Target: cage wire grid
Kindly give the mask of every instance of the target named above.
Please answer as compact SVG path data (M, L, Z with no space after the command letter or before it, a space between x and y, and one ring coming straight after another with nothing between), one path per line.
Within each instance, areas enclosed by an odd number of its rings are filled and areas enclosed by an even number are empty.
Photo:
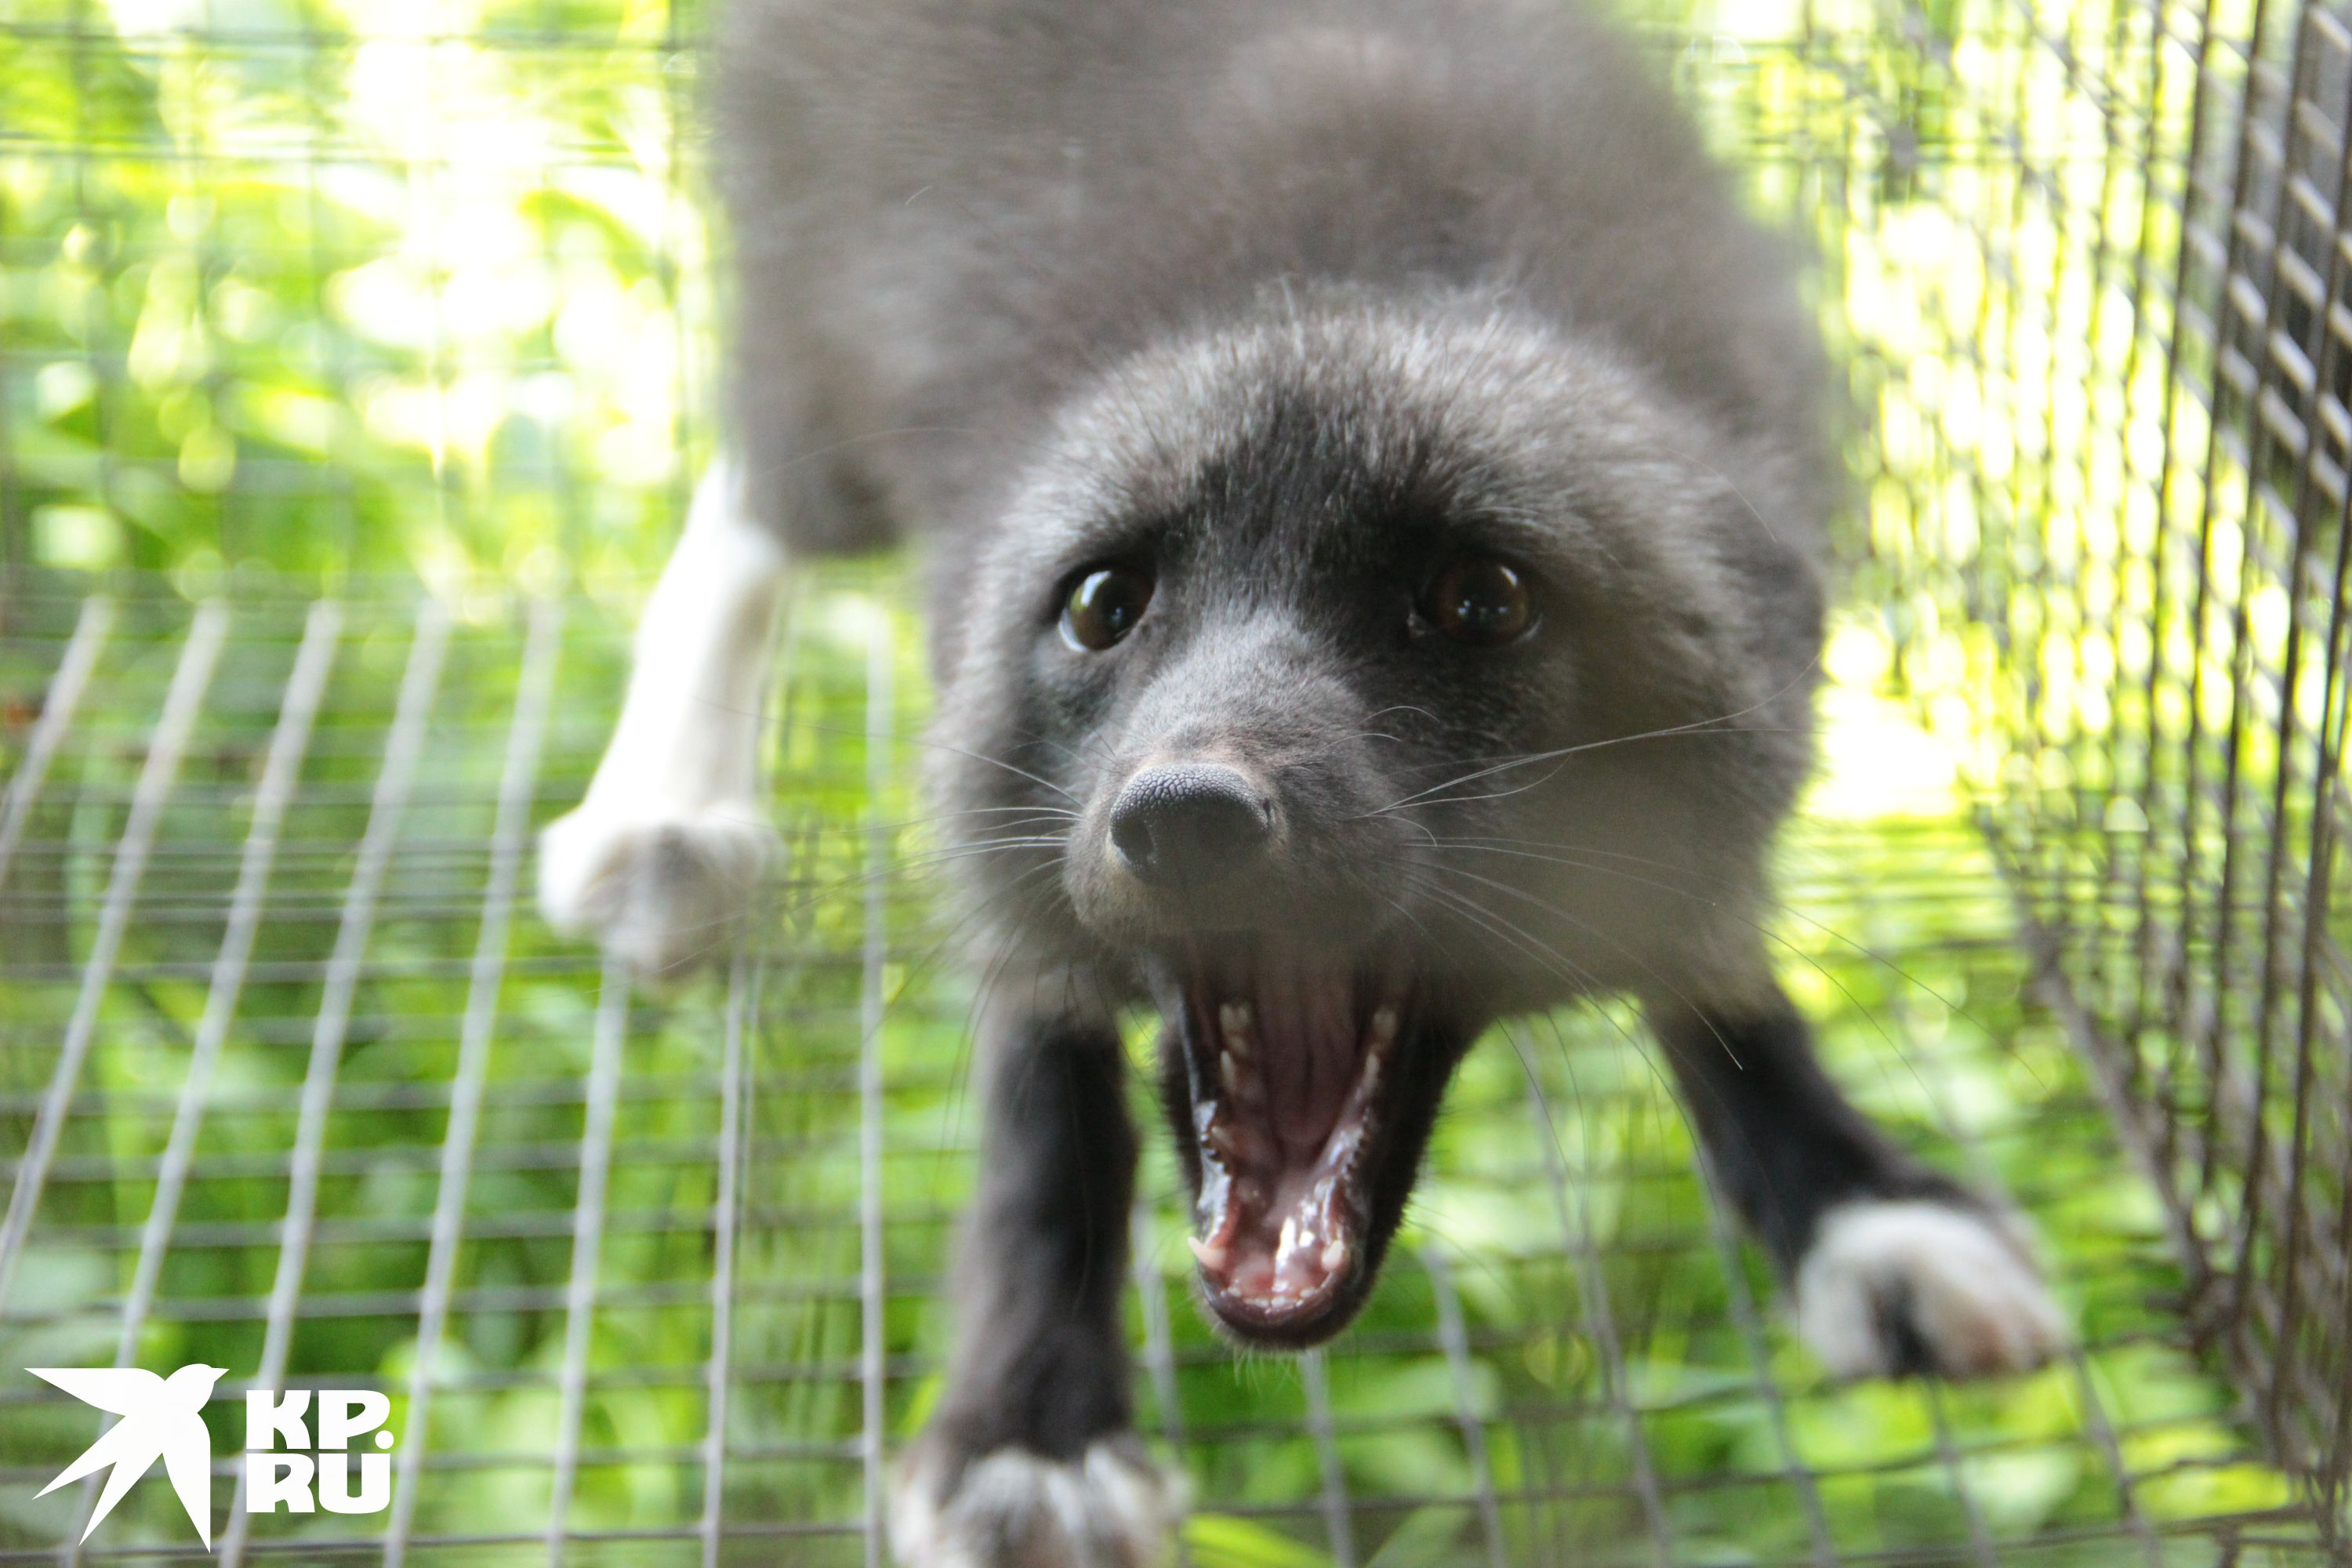
M2352 121L2352 33L2341 6L2208 9L2185 31L2169 11L2077 17L2044 51L2015 52L2014 183L1979 190L1975 289L1930 290L1950 351L1906 367L1906 400L1942 427L1941 493L1901 510L1913 528L1887 602L1949 629L1992 692L1963 725L1996 747L1984 813L2042 969L2041 992L2093 1061L2124 1136L2158 1184L2189 1275L2189 1322L2226 1363L2279 1461L2308 1481L2339 1531L2352 1448L2352 1071L2339 917L2331 912L2343 781L2347 434L2346 125ZM2064 156L2068 122L2090 113L2105 130L2099 158Z
M379 1520L227 1516L222 1556L861 1562L872 1548L877 1447L911 1430L937 1372L939 1259L967 1176L960 993L921 979L939 953L916 879L868 878L909 797L897 779L903 642L863 587L803 604L787 658L778 795L793 854L769 940L699 995L650 998L514 918L528 824L577 795L600 739L593 694L616 673L621 623L529 605L475 622L422 607L37 600L61 635L10 646L67 673L45 769L62 831L11 844L9 1057L36 1067L6 1106L34 1126L16 1173L46 1168L38 1228L10 1227L10 1341L37 1364L212 1356L252 1386L382 1384L394 1395L404 1506ZM1840 1003L1885 967L1827 937L1805 946L1812 984L1866 1095L1941 1162L1981 1177L2022 1171L2086 1330L2084 1354L2037 1382L2038 1395L1822 1385L1768 1321L1769 1285L1692 1174L1678 1117L1641 1052L1601 1019L1523 1029L1482 1058L1459 1088L1412 1246L1361 1326L1295 1374L1233 1361L1195 1320L1183 1286L1182 1206L1162 1149L1138 1219L1136 1318L1148 1428L1184 1457L1203 1493L1196 1561L1265 1561L1269 1530L1309 1543L1297 1561L1715 1561L1743 1542L1763 1562L2166 1561L2185 1543L2291 1556L2302 1519L2165 1342L2165 1251L2055 1031L2013 1033L2020 971L2000 889L1964 826L1811 827L1791 856L1797 907L1874 951L1892 929L1935 932L1935 964L1867 1009ZM12 1388L8 1481L29 1493L94 1433L83 1410ZM179 1525L170 1496L148 1488L130 1539L111 1520L88 1557L168 1553ZM80 1522L67 1493L26 1509L11 1560L53 1560ZM464 984L462 1009L403 1004ZM251 799L242 843L221 822Z
M303 1561L874 1563L883 1464L933 1399L948 1321L939 1279L975 1133L961 1039L972 980L948 963L916 794L922 671L894 572L835 566L810 575L789 618L771 755L785 867L752 938L698 988L649 994L542 931L527 906L532 829L579 798L620 688L629 594L610 589L672 526L703 429L709 310L688 131L698 17L665 7L297 11L208 5L183 13L68 4L0 13L14 96L0 107L0 527L14 570L0 601L0 1560L201 1558L154 1481L80 1544L88 1490L33 1496L97 1427L17 1367L211 1360L244 1386L383 1387L401 1435L387 1514L246 1517L220 1466L218 1556ZM1144 1429L1201 1500L1178 1552L1191 1564L2315 1563L2343 1561L2345 972L2328 917L2342 728L2342 182L2346 28L2332 6L1979 4L1679 16L1654 36L1761 206L1811 225L1864 409L1849 611L1832 647L1829 770L1790 843L1774 936L1845 1080L1931 1159L2010 1192L2039 1223L2082 1346L2049 1373L1998 1390L1826 1384L1778 1321L1770 1281L1714 1202L1631 1020L1611 1009L1530 1022L1482 1044L1454 1098L1405 1247L1363 1321L1325 1353L1236 1363L1189 1303L1172 1163L1149 1155L1129 1304ZM27 562L156 563L177 529L280 562L298 584L203 566L91 584ZM391 590L366 574L395 534L424 558L433 594ZM216 1399L216 1453L242 1439ZM547 590L482 589L488 568Z

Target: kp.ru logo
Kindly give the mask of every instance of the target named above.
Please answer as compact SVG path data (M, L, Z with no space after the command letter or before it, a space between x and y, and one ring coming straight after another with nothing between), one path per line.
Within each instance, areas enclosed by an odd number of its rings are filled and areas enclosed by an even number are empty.
M315 1448L306 1424L313 1394L307 1389L278 1395L257 1389L247 1393L244 1478L245 1510L371 1514L388 1507L391 1490L389 1398L377 1391L320 1390ZM104 1468L110 1471L83 1534L85 1541L135 1482L162 1458L167 1477L205 1547L211 1546L211 1447L201 1412L225 1369L194 1363L164 1377L139 1369L34 1368L30 1372L87 1405L122 1417L42 1489L45 1494ZM372 1434L375 1450L360 1454L358 1490L352 1490L350 1447L353 1439Z

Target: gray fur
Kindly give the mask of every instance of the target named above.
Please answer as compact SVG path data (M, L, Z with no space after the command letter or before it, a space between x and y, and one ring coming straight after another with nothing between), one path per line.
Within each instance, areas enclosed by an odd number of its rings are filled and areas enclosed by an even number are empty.
M1597 803L1547 802L1551 820L1659 806L1635 836L1670 858L1742 884L1803 773L1828 469L1822 355L1781 248L1740 215L1643 57L1567 4L1469 0L741 0L728 14L716 132L736 255L733 410L753 504L804 552L923 541L936 574L943 742L1036 768L1013 734L1034 701L1023 645L1064 572L1100 532L1182 500L1205 467L1249 449L1284 405L1379 462L1433 464L1463 514L1508 515L1591 612L1547 689L1528 690L1485 737L1432 736L1432 752L1482 755L1729 716L1743 732L1580 770ZM1327 513L1278 524L1265 547L1293 569L1370 523ZM1018 779L948 777L953 805L1003 805ZM1625 965L1583 954L1618 984ZM1691 926L1686 898L1664 924Z
M939 700L933 781L1003 983L986 1011L987 1155L959 1294L969 1309L954 1373L908 1482L932 1518L969 1463L1019 1449L1064 1466L1019 1473L1072 1486L1096 1445L1129 1441L1118 1298L1134 1148L1122 1107L1114 1010L1149 996L1168 1016L1162 1091L1189 1178L1203 1179L1190 1112L1205 1100L1178 960L1209 940L1355 954L1414 976L1344 1291L1315 1321L1226 1319L1261 1342L1308 1342L1336 1331L1370 1287L1454 1064L1492 1019L1596 992L1633 991L1660 1026L1712 1159L1783 1268L1795 1270L1822 1214L1859 1194L1972 1202L1896 1152L1834 1094L1770 978L1755 924L1768 844L1808 769L1826 514L1833 500L1824 360L1783 249L1743 216L1643 56L1561 0L735 0L722 39L717 144L736 247L731 418L751 507L802 553L917 543L930 564ZM1141 770L1209 765L1263 792L1264 836L1207 883L1146 882L1110 847L1110 805ZM1539 583L1538 630L1507 647L1466 648L1430 634L1414 605L1433 572L1465 552L1516 562ZM1086 653L1055 633L1060 599L1078 573L1141 563L1158 586L1126 641ZM990 1562L1129 1561L1119 1551L1008 1546Z

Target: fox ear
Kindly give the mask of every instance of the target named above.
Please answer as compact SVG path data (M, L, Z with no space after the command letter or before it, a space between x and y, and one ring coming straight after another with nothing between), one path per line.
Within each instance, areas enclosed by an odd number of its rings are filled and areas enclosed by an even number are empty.
M27 1370L88 1405L114 1414L131 1415L152 1400L163 1385L163 1379L153 1373L136 1368L88 1369L68 1368L32 1368Z

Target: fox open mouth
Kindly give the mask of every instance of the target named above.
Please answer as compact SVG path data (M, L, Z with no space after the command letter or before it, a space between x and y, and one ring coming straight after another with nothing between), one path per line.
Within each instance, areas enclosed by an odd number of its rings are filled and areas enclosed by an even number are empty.
M1411 990L1391 973L1347 960L1265 954L1231 958L1189 978L1182 984L1181 1024L1192 1132L1198 1142L1200 1181L1192 1247L1210 1307L1234 1330L1253 1338L1304 1342L1322 1337L1348 1316L1378 1259L1372 1174L1391 1148L1397 1058L1412 1003Z

